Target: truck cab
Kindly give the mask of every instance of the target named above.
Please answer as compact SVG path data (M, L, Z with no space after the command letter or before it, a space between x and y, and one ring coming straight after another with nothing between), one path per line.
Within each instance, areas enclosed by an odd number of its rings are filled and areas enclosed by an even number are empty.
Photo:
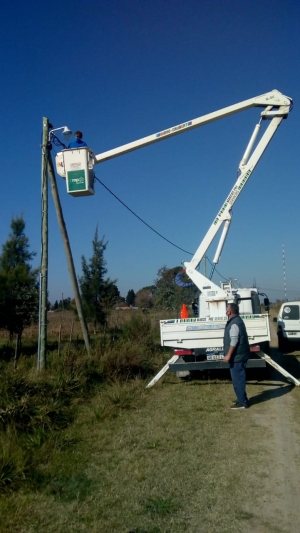
M282 304L279 311L277 319L273 319L277 324L278 345L278 349L283 352L293 347L296 343L300 341L300 301L290 301Z
M261 303L259 297L258 290L255 288L241 288L235 289L231 288L230 282L222 282L221 285L222 289L230 291L231 295L226 301L212 302L210 304L209 315L210 317L225 316L226 307L227 303L237 303L239 306L239 311L241 315L260 314L261 312ZM199 318L205 318L207 315L206 309L208 304L207 299L207 295L200 292L198 306L198 314ZM268 309L268 301L265 300L266 312Z

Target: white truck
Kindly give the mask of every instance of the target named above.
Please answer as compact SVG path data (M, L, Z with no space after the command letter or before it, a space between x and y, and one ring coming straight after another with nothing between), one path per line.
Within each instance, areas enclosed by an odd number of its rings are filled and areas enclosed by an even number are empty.
M161 320L160 325L161 345L174 348L175 354L169 366L170 371L193 370L206 368L227 367L228 363L223 363L223 337L225 324L227 320L225 310L228 302L238 302L240 309L240 313L246 325L250 344L254 352L266 347L270 339L269 316L261 313L258 291L254 288L234 289L228 282L217 285L197 270L209 247L219 231L223 227L213 262L214 266L218 263L230 225L232 216L232 207L246 184L259 160L283 119L287 118L292 107L292 99L275 90L244 101L194 119L100 154L95 156L88 149L72 149L64 150L56 156L56 166L58 174L67 179L67 191L74 196L94 194L94 189L91 177L93 166L102 162L206 124L252 107L264 108L260 115L259 123L255 127L247 147L239 165L237 180L215 217L209 229L190 262L183 262L186 273L200 292L199 303L199 316L194 318ZM268 126L254 149L254 147L263 121L269 121ZM265 361L258 358L249 359L248 366L265 366ZM265 298L266 310L268 310L268 300Z
M296 349L300 342L300 301L288 301L282 304L278 313L278 317L273 319L277 324L278 345L278 349L283 352L291 350Z

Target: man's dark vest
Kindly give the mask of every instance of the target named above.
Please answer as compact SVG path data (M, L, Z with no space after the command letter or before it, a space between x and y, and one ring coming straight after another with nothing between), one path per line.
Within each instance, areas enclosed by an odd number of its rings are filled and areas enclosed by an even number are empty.
M238 343L234 350L232 358L234 359L234 362L240 362L247 361L250 355L250 349L249 344L248 337L245 325L242 319L239 316L235 316L229 319L225 327L224 338L224 355L226 355L229 349L230 345L230 337L229 332L232 325L235 324L239 327L239 336Z

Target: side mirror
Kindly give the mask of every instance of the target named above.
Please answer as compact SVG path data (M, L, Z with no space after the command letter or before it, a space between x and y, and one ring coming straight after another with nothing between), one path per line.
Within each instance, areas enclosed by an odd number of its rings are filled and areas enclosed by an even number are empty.
M277 323L277 317L274 317L273 320L273 322Z
M266 297L265 299L264 297L264 302L265 310L268 311L269 311L270 307L269 299Z

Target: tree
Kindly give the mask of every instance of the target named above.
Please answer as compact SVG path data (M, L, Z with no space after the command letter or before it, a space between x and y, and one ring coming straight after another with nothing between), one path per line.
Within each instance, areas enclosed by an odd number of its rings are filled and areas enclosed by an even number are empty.
M37 253L33 252L29 252L29 239L24 235L25 225L23 217L12 218L11 225L11 232L9 235L9 240L2 245L2 253L0 257L0 269L6 272L18 267L25 267L29 272L31 269L29 263Z
M127 306L134 306L135 304L135 297L136 295L133 289L130 289L127 294L126 298L126 302Z
M79 279L79 281L84 309L87 321L91 321L94 325L94 330L98 324L104 324L106 319L106 309L112 306L114 302L118 300L119 296L119 291L115 284L116 280L104 279L107 272L106 265L104 258L104 253L108 243L104 241L104 237L99 240L98 235L98 225L92 243L93 250L93 254L88 263L84 256L82 256L82 275Z
M69 297L67 298L61 299L57 305L58 310L59 309L66 310L70 310L71 308L71 298Z
M109 279L105 280L103 295L102 300L104 308L107 309L112 308L120 299L120 293L118 287L116 286L114 281L112 281L108 278Z
M11 340L15 332L17 335L17 343L16 358L18 357L20 348L22 334L25 327L37 322L38 316L39 296L38 292L37 279L38 271L32 269L30 262L36 254L29 251L29 241L24 232L25 228L25 223L22 217L12 218L11 227L11 232L7 241L2 245L2 253L0 256L0 327L6 328L9 332Z
M135 299L135 302L138 307L144 309L148 309L152 307L153 307L153 295L155 290L155 286L146 286L148 287L144 287L138 291L137 291Z
M181 306L184 303L188 304L192 302L196 288L195 287L187 288L178 286L175 282L175 277L183 269L179 266L168 269L165 265L158 270L158 277L155 281L154 304L155 308L162 310L174 310L178 313ZM183 275L182 281L186 282L190 282L189 278L185 275Z

